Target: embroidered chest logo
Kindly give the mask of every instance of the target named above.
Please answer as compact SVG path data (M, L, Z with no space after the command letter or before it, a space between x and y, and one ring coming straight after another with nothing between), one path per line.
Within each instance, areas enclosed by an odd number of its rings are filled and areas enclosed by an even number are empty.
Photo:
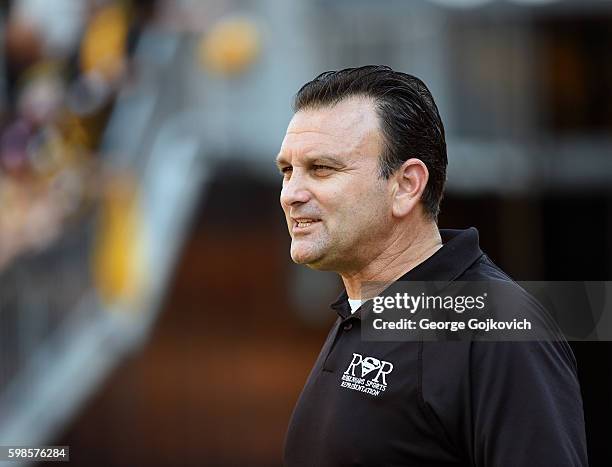
M392 372L394 367L392 363L380 360L374 357L364 357L358 353L353 353L352 360L342 376L341 387L376 396L387 389L387 381L386 376Z

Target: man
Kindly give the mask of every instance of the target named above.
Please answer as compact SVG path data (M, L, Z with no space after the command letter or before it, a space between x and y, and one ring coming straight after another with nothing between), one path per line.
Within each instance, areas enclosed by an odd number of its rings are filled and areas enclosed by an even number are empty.
M587 465L582 404L573 355L566 342L374 342L362 340L360 331L367 308L361 305L361 285L367 282L420 281L475 281L491 279L511 280L480 251L476 229L439 231L437 221L446 175L447 158L444 130L436 105L427 87L418 78L381 66L369 66L323 73L300 89L295 98L295 111L276 161L283 177L280 199L292 240L290 253L294 262L316 269L337 271L347 289L332 306L339 315L322 349L295 408L287 434L284 459L286 466L558 466Z

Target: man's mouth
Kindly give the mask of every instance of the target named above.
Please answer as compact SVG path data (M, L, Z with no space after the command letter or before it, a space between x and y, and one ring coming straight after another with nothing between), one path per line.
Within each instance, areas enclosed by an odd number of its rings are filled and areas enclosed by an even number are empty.
M294 227L293 229L294 231L298 230L305 229L316 223L320 221L319 219L311 218L293 218L294 223Z

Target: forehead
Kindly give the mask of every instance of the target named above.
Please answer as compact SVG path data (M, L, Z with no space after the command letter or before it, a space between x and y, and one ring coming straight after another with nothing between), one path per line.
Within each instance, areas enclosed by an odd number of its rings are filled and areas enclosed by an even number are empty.
M322 153L332 155L379 155L381 147L381 141L379 120L373 100L365 97L351 97L331 106L302 110L296 113L289 124L281 149L280 156L287 157Z

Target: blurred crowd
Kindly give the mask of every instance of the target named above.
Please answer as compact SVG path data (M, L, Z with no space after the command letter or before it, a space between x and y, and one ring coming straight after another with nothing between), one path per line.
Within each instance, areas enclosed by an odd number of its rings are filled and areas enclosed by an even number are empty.
M252 62L258 51L258 36L252 23L231 17L226 21L215 21L236 6L219 0L0 0L0 29L3 53L0 60L0 272L21 254L49 246L70 222L88 209L93 203L116 185L107 174L103 144L104 133L120 91L138 87L139 71L134 56L139 37L148 30L159 28L174 34L194 34L201 38L193 59L210 72L219 75L235 74Z
M103 132L122 83L129 79L130 67L129 58L139 31L149 17L153 7L153 1L69 0L14 0L2 4L3 71L0 75L1 90L0 107L0 271L25 252L43 248L53 242L68 224L88 209L101 192L102 169L100 147Z

